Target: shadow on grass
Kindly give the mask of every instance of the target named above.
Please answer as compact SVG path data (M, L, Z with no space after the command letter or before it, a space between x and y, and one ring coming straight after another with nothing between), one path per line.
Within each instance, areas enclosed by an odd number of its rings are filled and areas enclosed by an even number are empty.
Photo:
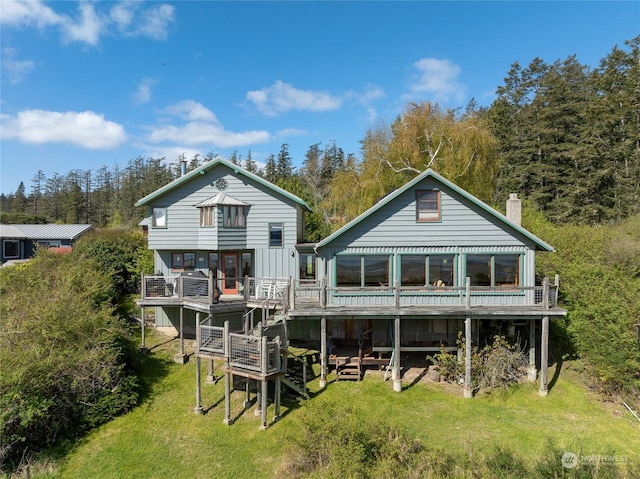
M548 386L548 390L551 391L554 387L558 380L562 369L563 364L563 360L562 359L558 359L556 363L556 367L552 379L549 381Z
M169 373L170 368L173 363L171 359L163 355L157 355L152 353L152 351L170 342L175 340L175 338L171 338L153 346L144 354L139 354L136 358L134 366L134 370L140 382L140 392L138 406L152 398L154 392L155 386L165 378Z

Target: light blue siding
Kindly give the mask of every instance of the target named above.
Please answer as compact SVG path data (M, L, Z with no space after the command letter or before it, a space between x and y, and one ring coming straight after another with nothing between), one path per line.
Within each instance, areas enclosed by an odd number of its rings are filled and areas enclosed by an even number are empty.
M302 207L290 199L279 194L243 175L236 173L222 163L208 170L161 196L149 204L150 210L154 207L167 207L167 228L149 228L148 244L150 249L157 250L156 267L166 274L170 273L171 261L170 251L184 252L191 251L206 255L208 251L226 251L253 250L255 264L254 275L260 277L286 277L295 275L296 268L294 254L294 245L303 239ZM226 194L249 204L246 216L246 228L222 228L222 215L218 207L215 227L200 227L199 210L195 205L220 193L214 184L222 177L227 183ZM269 223L283 223L283 248L269 248ZM198 264L198 269L207 266Z
M467 247L474 246L487 247L516 245L534 247L532 241L513 230L509 231L502 222L465 198L429 176L413 188L408 190L335 239L330 244L333 248L398 246L413 247ZM415 190L439 189L441 193L441 220L432 222L416 222L416 209Z

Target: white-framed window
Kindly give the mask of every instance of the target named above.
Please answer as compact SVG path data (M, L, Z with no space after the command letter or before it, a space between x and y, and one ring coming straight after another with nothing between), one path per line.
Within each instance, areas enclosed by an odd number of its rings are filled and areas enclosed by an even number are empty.
M20 245L18 240L3 240L3 255L5 259L20 258Z
M283 247L283 223L269 223L269 247Z
M245 228L246 226L245 215L246 211L245 206L237 205L223 205L223 223L224 227L231 228Z
M416 190L416 221L421 222L439 221L441 219L440 196L440 191L436 190Z
M167 228L167 207L154 207L152 210L152 228Z

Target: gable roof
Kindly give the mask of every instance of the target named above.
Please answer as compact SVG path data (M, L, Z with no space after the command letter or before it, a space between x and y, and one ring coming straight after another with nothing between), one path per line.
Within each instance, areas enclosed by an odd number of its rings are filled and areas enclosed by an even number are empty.
M138 207L146 205L165 194L186 183L192 179L218 165L223 165L234 172L252 180L266 187L278 195L283 196L293 201L301 206L308 211L312 211L305 201L289 192L271 183L263 178L225 160L220 157L216 158L185 174L141 199L136 202L134 206Z
M429 177L449 188L483 210L491 216L503 223L507 228L515 231L523 235L534 243L539 250L546 251L555 251L553 247L536 236L521 226L514 223L506 217L485 203L429 168L400 188L387 195L377 203L357 217L352 220L321 241L316 244L316 248L322 247L327 245L337 238L357 225L405 192L409 190L425 179Z
M15 238L37 240L46 240L63 239L74 240L89 230L94 229L92 225L87 224L12 224L10 225L0 225L0 237L7 238Z

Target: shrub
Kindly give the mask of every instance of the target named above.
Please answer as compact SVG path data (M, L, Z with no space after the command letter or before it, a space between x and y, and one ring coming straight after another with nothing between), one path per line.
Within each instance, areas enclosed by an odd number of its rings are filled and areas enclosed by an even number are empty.
M520 381L527 373L528 359L517 346L510 344L504 336L495 336L492 344L472 353L471 376L472 387L484 389L504 389L511 385ZM441 374L448 382L463 384L465 375L465 363L447 351L443 347L440 352L434 355L433 362L439 369ZM457 343L462 359L466 354L466 344L459 331Z
M113 287L109 277L93 268L93 263L67 255L57 255L42 249L32 262L4 269L0 300L0 438L0 466L15 464L26 450L37 451L65 438L71 438L130 409L137 403L138 381L129 368L132 347L128 339L125 325L112 315L112 306L105 301Z

